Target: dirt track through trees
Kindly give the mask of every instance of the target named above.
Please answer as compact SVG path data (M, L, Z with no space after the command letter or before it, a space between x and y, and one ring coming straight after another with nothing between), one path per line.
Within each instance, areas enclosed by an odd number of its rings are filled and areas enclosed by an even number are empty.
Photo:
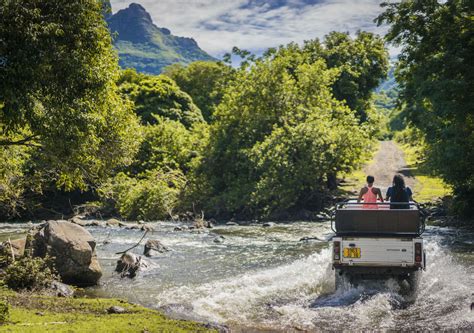
M406 186L409 186L413 190L416 180L410 173L409 169L407 167L403 151L392 141L382 141L379 151L375 154L373 162L368 165L364 166L363 170L367 175L371 175L375 177L375 186L381 188L384 195L387 187L391 186L393 176L398 173L404 175Z

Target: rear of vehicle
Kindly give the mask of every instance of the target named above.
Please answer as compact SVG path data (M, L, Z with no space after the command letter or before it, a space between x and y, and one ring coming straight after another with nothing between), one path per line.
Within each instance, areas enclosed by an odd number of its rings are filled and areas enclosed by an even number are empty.
M353 201L348 201L337 206L333 228L336 234L333 240L333 266L336 272L336 282L339 283L342 278L351 282L362 279L377 279L391 277L401 282L406 281L411 289L416 283L419 270L424 269L425 263L422 234L424 230L424 220L418 206L414 203L410 203L408 209L390 209L389 204L374 204L374 208L368 209L364 206Z

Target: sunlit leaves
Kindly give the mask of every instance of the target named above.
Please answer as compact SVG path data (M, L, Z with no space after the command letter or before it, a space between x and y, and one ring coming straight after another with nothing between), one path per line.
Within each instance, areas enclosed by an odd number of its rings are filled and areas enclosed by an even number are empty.
M0 54L8 59L7 66L0 69L0 102L2 106L0 117L3 149L12 150L4 147L22 145L34 148L28 150L29 154L18 177L23 177L23 184L30 192L56 188L68 191L76 189L88 190L116 169L130 163L141 139L137 118L132 112L130 104L118 95L115 83L118 76L118 65L116 55L112 48L110 35L102 16L100 3L94 0L78 1L59 1L49 2L34 0L21 1L11 0L0 2ZM26 132L30 133L23 137L18 137Z
M164 75L156 76L136 73L134 70L124 70L119 80L120 84L120 91L134 103L135 107L135 111L144 124L156 124L156 116L159 116L178 121L188 127L197 122L202 122L203 118L200 110L193 102L190 96L181 90L172 79Z
M473 38L474 24L472 17L472 2L459 0L441 1L404 1L400 3L385 4L386 11L377 18L379 24L387 23L391 25L387 37L393 44L402 46L402 52L398 64L396 75L401 87L400 96L404 106L404 114L412 124L421 130L428 146L428 161L441 176L450 184L454 185L454 191L457 196L460 210L473 215L474 189L474 113L473 65L472 56L474 50Z
M225 212L242 216L270 216L294 207L316 207L320 204L326 190L326 178L331 174L351 169L358 162L366 142L366 134L352 110L333 98L332 85L337 79L341 71L337 68L328 69L324 59L319 58L313 62L308 62L304 52L293 44L265 58L256 60L251 67L241 69L237 74L234 82L227 90L215 114L215 122L211 127L209 150L205 154L203 172L207 175L212 191L211 209L217 207Z

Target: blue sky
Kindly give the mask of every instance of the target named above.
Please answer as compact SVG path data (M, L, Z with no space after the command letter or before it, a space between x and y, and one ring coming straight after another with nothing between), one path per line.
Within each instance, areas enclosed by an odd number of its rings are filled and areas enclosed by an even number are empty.
M126 7L133 2L140 3L151 15L156 26L169 28L174 35L189 37L193 37L204 50L213 55L218 57L227 52L234 46L258 53L265 49L294 41L299 43L305 40L323 36L329 32L334 30L354 33L358 30L365 30L382 34L386 32L386 27L377 27L372 21L381 11L379 0L225 0L111 0L113 12ZM391 53L397 53L392 48Z

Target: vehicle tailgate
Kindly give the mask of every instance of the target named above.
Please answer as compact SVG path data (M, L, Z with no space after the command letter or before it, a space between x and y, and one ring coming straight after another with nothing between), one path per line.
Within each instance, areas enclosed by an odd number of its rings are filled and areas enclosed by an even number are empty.
M341 263L350 264L371 264L375 265L379 264L392 265L401 265L405 264L410 265L414 265L414 241L410 238L370 238L348 237L343 237L341 246L342 250ZM354 250L347 250L349 249L356 249Z

